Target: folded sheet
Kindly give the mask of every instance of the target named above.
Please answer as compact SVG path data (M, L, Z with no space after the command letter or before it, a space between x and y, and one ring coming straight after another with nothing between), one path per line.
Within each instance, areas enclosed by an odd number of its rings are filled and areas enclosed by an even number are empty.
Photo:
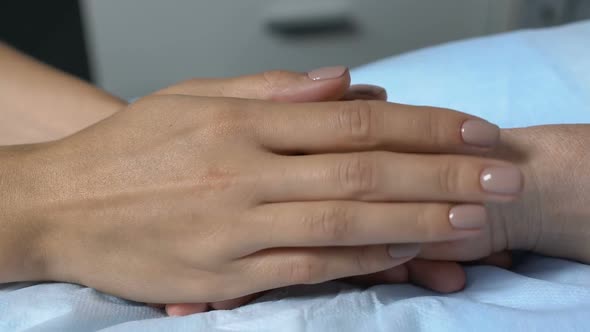
M590 267L570 261L525 255L521 258L512 272L489 266L467 267L468 283L465 291L444 296L410 285L384 285L361 289L335 282L320 285L292 287L271 292L250 305L231 311L217 311L180 318L167 318L161 311L106 295L81 286L57 283L0 285L0 331L224 331L339 331L590 331ZM448 107L481 116L504 127L514 127L554 123L590 123L590 21L557 28L513 33L453 43L414 52L384 60L359 68L353 72L354 82L379 84L387 88L392 102Z

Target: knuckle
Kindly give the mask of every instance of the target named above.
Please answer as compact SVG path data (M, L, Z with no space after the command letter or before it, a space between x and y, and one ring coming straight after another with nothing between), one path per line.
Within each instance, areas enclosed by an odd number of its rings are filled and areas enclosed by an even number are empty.
M354 259L355 275L360 275L369 274L374 272L380 268L380 265L373 250L368 246L360 247L354 255Z
M460 139L460 134L456 127L455 116L456 112L448 109L443 109L431 107L426 107L424 114L424 119L422 119L416 129L421 133L425 140L424 144L434 149L444 150L456 146Z
M310 255L300 255L300 256L293 258L289 265L287 279L293 284L315 284L324 281L325 265L316 258Z
M438 165L438 188L442 194L455 194L459 193L460 189L460 182L461 178L460 173L460 168L454 163L450 159L446 159Z
M209 120L203 123L216 133L237 133L241 129L247 125L250 112L244 109L245 105L239 105L240 101L224 98L216 98L212 99L208 99L212 102L207 106L203 107L201 111L201 116L202 116Z
M375 143L374 126L375 122L376 110L371 102L364 100L356 100L342 103L338 114L338 123L342 131L349 137L356 142L368 145Z
M375 191L376 187L376 178L378 166L378 159L376 153L354 153L340 165L338 172L338 180L341 187L344 191L356 197L361 197L366 195Z
M439 147L443 145L442 135L441 124L439 117L436 111L428 109L425 113L425 120L422 125L418 129L422 136L427 140L424 144L432 146L435 148Z
M281 87L282 82L289 79L292 75L292 73L288 71L282 70L272 70L270 71L263 72L261 76L262 80L262 90L268 95L273 95L271 94Z
M338 242L346 239L350 237L351 219L349 212L344 207L337 205L336 205L321 209L317 212L310 215L304 220L304 227L306 227L311 235L321 240L328 240L334 242Z

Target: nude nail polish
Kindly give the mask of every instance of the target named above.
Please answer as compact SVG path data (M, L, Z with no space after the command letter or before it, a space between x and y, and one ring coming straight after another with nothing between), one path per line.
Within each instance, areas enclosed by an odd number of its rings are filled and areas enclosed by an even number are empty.
M313 70L308 73L308 77L312 80L316 81L323 80L327 80L339 78L343 76L348 70L348 68L344 66L336 66L332 67L325 67Z
M397 244L395 245L390 245L388 248L388 252L391 257L395 259L407 258L416 256L420 252L421 246L417 244Z
M483 190L490 193L512 195L520 193L523 185L523 176L519 169L515 167L505 166L507 167L491 167L483 170L480 176L480 182Z
M500 134L499 127L484 120L471 119L464 122L461 128L461 135L463 140L466 144L473 145L481 147L491 147L497 144L499 140Z
M458 205L452 208L449 212L449 220L452 226L457 229L477 229L481 228L486 224L487 216L485 208L483 206L471 204L467 204L463 205Z

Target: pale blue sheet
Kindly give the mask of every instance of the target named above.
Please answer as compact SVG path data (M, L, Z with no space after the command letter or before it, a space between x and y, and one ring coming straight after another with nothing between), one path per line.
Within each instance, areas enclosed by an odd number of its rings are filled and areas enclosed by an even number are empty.
M383 285L361 290L339 283L276 290L254 303L233 311L218 311L181 318L166 318L160 311L105 295L84 287L65 284L13 284L0 286L0 331L221 331L426 331L590 331L590 266L556 259L527 256L511 271L490 267L468 267L468 284L465 290L455 294L443 296L409 285ZM419 51L385 60L354 70L355 82L380 84L388 88L391 100L404 103L444 106L479 115L506 127L551 123L590 123L590 21L564 27L537 31L527 31L455 43Z

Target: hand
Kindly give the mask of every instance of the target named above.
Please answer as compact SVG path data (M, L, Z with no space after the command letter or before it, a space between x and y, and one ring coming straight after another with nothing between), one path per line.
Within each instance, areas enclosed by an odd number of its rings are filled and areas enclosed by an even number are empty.
M342 279L355 284L366 286L381 284L411 283L442 293L448 293L460 290L464 287L465 279L465 274L462 267L455 262L445 261L432 261L420 259L413 259L399 266L383 271L371 274ZM233 299L208 303L186 303L161 305L157 304L149 304L153 307L164 309L169 316L184 316L208 311L209 309L218 310L230 310L245 305L264 293L256 293ZM497 266L506 269L510 268L512 261L509 252L500 252L473 263Z
M590 125L552 125L544 126L503 130L500 147L489 154L493 157L512 161L520 165L526 177L523 196L519 200L506 204L488 204L490 226L483 230L479 236L463 240L424 245L420 256L435 259L444 259L467 260L479 258L500 250L511 249L526 250L545 255L575 260L585 263L590 263L589 237L590 231L590 211L586 202L587 192L590 185L590 175L585 171L590 161L585 151L590 142ZM413 264L422 260L415 259L405 264L409 267L399 274L400 267L395 268L389 280L404 282L412 279L412 273L419 273L418 278L423 283L433 276L439 275L434 284L457 279L440 277L439 273L426 273L428 269L432 270L437 262L433 261L417 269L409 268ZM189 314L194 312L203 311L206 307L174 305L167 309L173 314ZM511 264L508 254L495 254L483 262L506 267ZM445 274L452 273L450 266L445 266ZM217 308L222 308L228 303L220 303Z
M7 100L19 101L4 110L9 112L6 116L6 130L2 131L0 139L12 144L54 140L78 131L91 124L124 108L126 103L96 88L30 60L13 52L7 63L18 63L18 68L12 67L12 72L27 71L28 75L16 75L17 81L30 80L42 74L45 83L52 81L59 81L62 88L57 90L51 85L39 85L37 80L34 85L40 89L33 91L33 101L43 100L45 96L60 95L58 99L52 98L49 104L45 102L41 108L22 103L19 93L11 94ZM289 101L314 101L342 99L385 99L384 89L368 86L353 86L345 92L350 78L346 70L343 75L330 78L324 74L338 72L340 68L331 68L312 72L308 75L283 72L269 72L263 75L225 80L193 80L174 86L182 93L198 92L198 94L214 96L225 94L229 97L254 98L266 98ZM423 262L420 268L411 268L410 279L418 284L422 280L429 281L421 285L440 291L451 291L463 287L464 275L459 267L450 262ZM22 256L19 250L8 250L15 260L2 265L4 269L0 279L10 281L37 277L26 271L20 271L21 275L10 274L24 266L34 268L41 259L33 257L22 264ZM403 265L380 273L382 279L369 274L365 279L377 282L408 281L397 278L408 275L407 268ZM7 238L2 240L4 244L15 243L17 248L23 247L17 244L40 242L12 236L13 232L4 232ZM19 124L17 119L11 118L11 111L15 111L15 105L27 122ZM223 306L222 302L214 302L209 305L214 308ZM22 248L28 253L35 252L32 248ZM44 116L34 116L42 108ZM432 269L436 269L437 273L430 273ZM18 224L26 227L26 222ZM22 129L14 131L15 126ZM23 126L30 130L23 131ZM1 258L2 263L7 262ZM83 108L78 107L83 104Z
M106 120L75 135L27 153L26 162L40 174L38 201L32 201L30 209L48 230L42 246L48 254L48 279L78 282L120 296L139 301L176 302L215 301L297 283L310 283L385 270L410 259L416 252L416 246L388 246L383 244L441 241L474 236L486 221L477 205L457 206L473 215L458 215L449 223L448 212L452 205L447 202L511 201L518 193L519 187L509 192L482 192L480 174L491 167L513 169L509 163L467 156L405 154L400 152L479 152L486 147L468 145L469 127L460 139L463 124L487 126L473 117L456 112L367 101L308 104L286 104L232 99L183 96L157 96L145 98ZM426 203L384 203L388 201L421 201ZM385 151L350 153L380 148Z
M163 94L174 94L178 93L199 96L221 96L254 99L261 99L304 102L332 100L340 96L345 100L365 99L386 100L386 94L384 89L372 86L352 86L346 91L346 87L350 79L348 72L343 75L328 80L312 81L309 76L296 73L276 71L257 76L243 77L229 80L215 79L193 79L157 92ZM454 262L440 261L412 260L405 264L377 273L349 278L351 282L362 284L395 283L411 282L436 291L445 293L452 292L462 289L465 282L465 275L460 265ZM205 311L209 308L216 309L232 309L245 304L259 295L252 294L243 297L219 302L201 303L166 304L166 311L172 315L185 315ZM509 256L505 254L493 256L481 262L505 267L510 265ZM151 305L159 308L165 305ZM340 68L329 68L333 71Z

